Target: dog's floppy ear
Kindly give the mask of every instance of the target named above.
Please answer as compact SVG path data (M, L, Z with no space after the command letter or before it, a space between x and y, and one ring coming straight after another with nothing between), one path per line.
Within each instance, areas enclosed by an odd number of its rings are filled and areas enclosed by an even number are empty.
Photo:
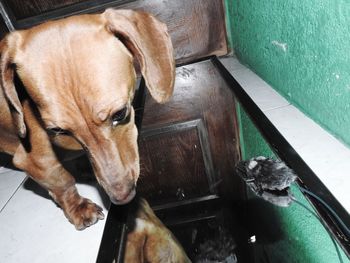
M16 127L18 132L19 137L24 138L26 135L26 127L24 121L23 109L16 90L14 82L14 74L15 66L12 61L13 55L10 46L13 46L13 48L16 48L15 41L16 36L11 34L6 37L0 42L0 49L1 57L0 61L1 87L3 91L4 95L10 106L12 116Z
M167 101L173 93L173 89L175 76L175 63L173 53L173 49L171 40L168 34L166 25L157 20L155 17L147 13L128 10L120 10L108 9L101 15L105 17L108 30L115 34L131 51L138 60L141 67L141 71L152 96L156 101L161 103Z

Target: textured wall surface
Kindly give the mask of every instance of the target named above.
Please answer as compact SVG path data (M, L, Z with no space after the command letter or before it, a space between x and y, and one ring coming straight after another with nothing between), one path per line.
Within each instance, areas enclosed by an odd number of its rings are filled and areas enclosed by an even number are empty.
M225 0L226 6L228 32L231 36L231 46L239 59L253 70L291 102L350 146L350 0ZM257 262L298 262L319 263L340 262L334 245L324 228L312 214L297 204L293 204L288 208L277 208L250 195L251 212L255 222L253 226L257 237L257 243L255 247ZM271 150L244 111L241 108L238 112L240 120L241 144L243 159L248 159L254 156L273 156ZM305 205L311 208L308 202L295 186L292 193ZM342 251L343 262L350 262Z
M344 142L350 145L350 12L350 0L226 0L227 11L230 15L229 26L232 33L232 46L238 58L253 70L291 102L316 121Z
M252 227L251 232L255 234L257 241L254 247L256 262L287 263L331 263L340 262L334 245L330 237L321 223L313 216L311 212L298 204L294 203L288 208L282 208L274 206L258 198L251 193L248 193L249 197L248 202ZM241 139L243 142L242 148L243 159L247 160L255 156L264 156L273 157L274 155L270 148L253 124L247 114L240 107L239 111ZM292 189L293 195L303 204L312 210L312 207L295 185ZM341 250L341 256L344 262L350 262L346 256Z

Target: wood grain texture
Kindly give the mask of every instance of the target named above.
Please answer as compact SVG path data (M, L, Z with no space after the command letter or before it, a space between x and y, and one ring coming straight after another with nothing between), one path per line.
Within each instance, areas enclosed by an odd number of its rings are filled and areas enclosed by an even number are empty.
M24 0L26 1L20 0L3 0L6 4L11 10L13 14L16 18L17 20L30 17L33 16L56 9L70 5L86 1L87 0Z
M196 128L194 126L192 129L177 131L176 130L161 134L156 133L152 136L148 137L142 137L140 150L141 162L141 176L139 182L142 188L142 192L147 193L147 200L155 204L159 200L163 203L202 196L210 194L208 181L206 178L206 173L201 146Z
M227 49L224 6L222 0L161 0L140 0L122 6L121 8L128 8L150 12L163 22L167 24L169 32L171 36L175 50L175 56L178 64L183 63L196 59L212 55L217 55L219 56L227 54Z
M151 141L143 138L141 132L140 139L140 145L141 161L143 159L142 178L138 186L140 192L148 198L152 194L152 199L162 203L163 196L156 191L172 188L172 192L179 185L178 181L190 183L185 193L185 198L201 195L205 193L211 193L211 188L218 186L219 193L234 198L241 194L240 183L233 175L235 165L239 158L239 146L235 105L235 100L231 92L210 61L201 62L177 68L177 74L175 84L175 92L170 102L162 105L156 103L151 97L147 95L143 121L143 130L157 129L171 125L187 122L192 120L201 119L208 137L207 146L199 149L203 152L195 157L190 151L199 141L195 134L187 135L186 139L182 139L184 135L175 131L158 139L157 135ZM208 174L203 171L193 172L192 166L204 165L204 161L200 160L199 156L204 156L209 150L216 179L208 185ZM174 156L192 156L180 159ZM159 170L163 178L160 180L158 176ZM161 167L167 167L167 171L163 171ZM199 189L205 187L210 188Z
M3 19L1 17L0 20L0 41L9 31Z

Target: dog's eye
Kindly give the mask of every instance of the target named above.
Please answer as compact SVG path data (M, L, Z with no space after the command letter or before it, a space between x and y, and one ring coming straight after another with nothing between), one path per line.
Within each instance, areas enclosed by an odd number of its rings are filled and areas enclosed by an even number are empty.
M69 131L62 129L58 127L55 127L51 128L47 128L47 131L49 135L56 135L54 136L61 135L69 135L70 133Z
M115 113L114 114L112 117L112 125L115 126L116 126L124 120L125 120L128 110L127 106L126 108L125 106L124 108L120 110Z

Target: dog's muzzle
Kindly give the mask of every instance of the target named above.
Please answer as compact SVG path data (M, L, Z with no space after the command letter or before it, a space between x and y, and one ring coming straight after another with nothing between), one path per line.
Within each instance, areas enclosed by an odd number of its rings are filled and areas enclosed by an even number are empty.
M133 189L122 199L116 199L115 197L111 197L110 195L110 198L111 202L116 205L124 205L128 203L136 196L136 192L135 188Z
M126 191L121 191L116 194L108 194L112 203L116 205L123 205L128 203L133 200L133 199L136 195L136 190L134 185L130 190Z

